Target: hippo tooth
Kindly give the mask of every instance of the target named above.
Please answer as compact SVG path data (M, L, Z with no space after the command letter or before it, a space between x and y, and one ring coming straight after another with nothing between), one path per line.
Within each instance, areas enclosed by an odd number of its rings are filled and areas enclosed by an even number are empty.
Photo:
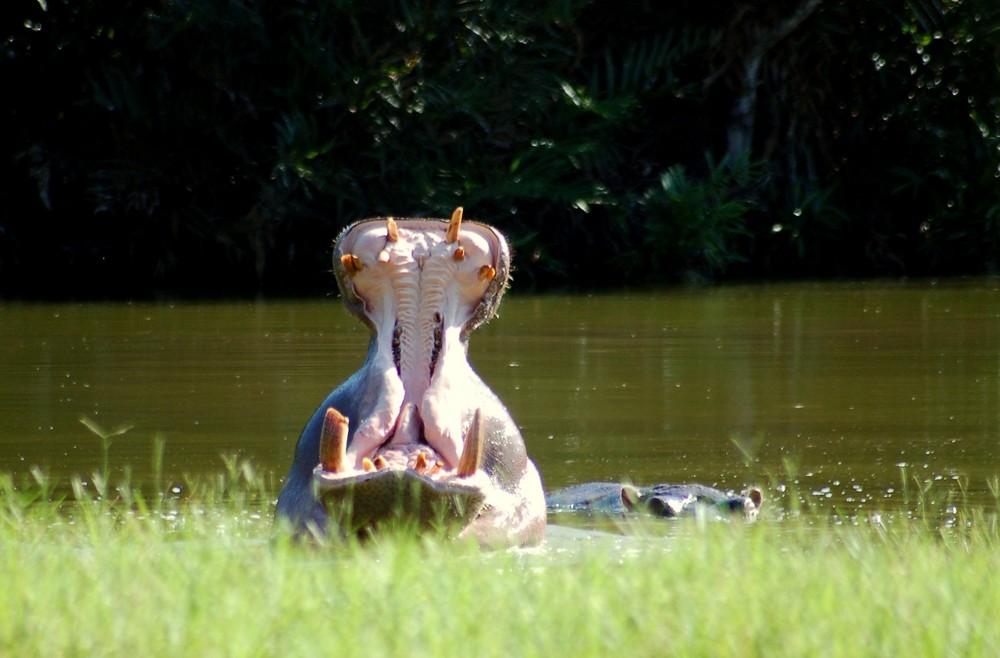
M377 261L384 264L389 262L390 258L390 253L387 247L378 253Z
M354 254L344 254L341 258L341 262L342 264L349 274L353 275L362 271L363 265L359 257Z
M362 461L362 470L365 472L371 472L376 470L375 466L371 459L365 456Z
M496 276L496 269L489 265L483 265L478 272L478 280L482 282L486 281L491 280Z
M376 470L382 470L388 467L388 462L383 456L379 455L374 458L373 464Z
M428 466L428 462L425 454L422 452L417 455L413 469L419 473L423 473L427 470Z
M388 217L386 221L387 237L387 241L392 242L396 242L399 240L399 236L398 227L395 221L392 217Z
M349 419L332 407L327 409L322 428L320 442L320 460L325 471L339 473L345 470L344 461L345 463L346 446L349 430Z
M482 456L484 433L482 421L482 410L477 408L465 437L463 450L458 464L457 473L458 477L467 477L472 475L478 470Z
M453 213L448 227L446 233L446 243L451 244L458 240L459 233L463 215L463 207L457 207Z
M460 261L464 260L465 256L465 251L463 247L459 246L456 249L453 254L454 261Z

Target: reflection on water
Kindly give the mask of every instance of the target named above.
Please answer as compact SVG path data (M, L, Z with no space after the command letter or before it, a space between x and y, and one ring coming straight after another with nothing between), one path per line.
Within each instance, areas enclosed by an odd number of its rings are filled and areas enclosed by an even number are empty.
M926 482L942 493L963 485L974 499L987 499L987 481L1000 472L1000 280L755 285L592 296L507 297L500 318L472 336L472 364L509 406L550 489L582 481L628 479L640 483L695 481L735 489L757 482L774 498L793 488L806 502L855 510L891 506L902 500L905 468L907 497ZM101 466L100 441L78 421L86 415L108 430L132 426L111 444L111 461L117 471L129 464L134 479L148 479L155 438L165 439L164 467L169 477L221 469L220 453L241 453L263 469L284 476L301 426L326 393L362 363L368 333L333 300L328 300L176 304L0 304L0 471L23 472L36 463L55 474L90 473Z

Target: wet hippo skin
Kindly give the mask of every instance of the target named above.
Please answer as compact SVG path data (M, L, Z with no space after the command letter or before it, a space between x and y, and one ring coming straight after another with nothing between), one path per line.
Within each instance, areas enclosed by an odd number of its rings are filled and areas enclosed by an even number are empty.
M541 478L527 454L521 433L501 401L473 370L467 356L469 334L495 315L508 281L511 257L505 238L491 226L463 220L460 207L450 219L370 219L349 226L335 241L333 263L340 291L348 309L370 328L371 336L365 363L321 403L301 433L290 470L278 501L276 515L300 534L322 535L332 530L364 536L386 523L413 522L420 527L444 527L459 537L470 537L487 546L536 544L543 540L546 514Z

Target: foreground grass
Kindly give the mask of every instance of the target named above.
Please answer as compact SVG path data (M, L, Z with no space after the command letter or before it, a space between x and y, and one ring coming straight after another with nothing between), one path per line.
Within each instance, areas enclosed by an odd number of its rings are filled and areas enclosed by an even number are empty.
M51 502L58 496L47 482L0 481L0 654L16 656L434 656L857 656L861 655L1000 656L1000 537L994 517L969 510L953 528L938 529L910 521L841 526L812 519L764 520L756 525L686 523L666 537L644 533L631 537L557 533L544 548L483 553L473 546L409 536L386 537L366 545L298 546L272 530L269 486L231 468L229 473L188 489L187 495L145 501L131 490L105 491L100 501L77 481L70 503Z

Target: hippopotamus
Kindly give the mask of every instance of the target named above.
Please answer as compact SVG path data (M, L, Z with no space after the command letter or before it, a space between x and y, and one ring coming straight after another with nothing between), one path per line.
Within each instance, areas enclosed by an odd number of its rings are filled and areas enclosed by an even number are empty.
M486 224L464 220L461 207L448 219L381 218L362 220L346 228L334 242L333 269L346 308L368 326L371 336L364 365L328 395L307 422L298 440L293 461L277 503L276 516L290 523L297 535L325 536L331 531L366 536L381 526L408 522L422 528L441 528L450 535L472 538L484 546L538 544L544 537L546 514L541 477L528 455L519 429L499 398L474 371L468 360L468 335L496 315L509 278L510 252L503 234Z
M551 492L547 497L547 509L551 512L586 512L612 514L623 514L629 512L644 512L661 517L673 517L690 516L709 513L718 516L738 515L749 521L756 519L762 504L762 493L759 489L752 487L739 494L729 491L723 491L700 484L659 484L646 487L610 482L591 482L577 485Z

